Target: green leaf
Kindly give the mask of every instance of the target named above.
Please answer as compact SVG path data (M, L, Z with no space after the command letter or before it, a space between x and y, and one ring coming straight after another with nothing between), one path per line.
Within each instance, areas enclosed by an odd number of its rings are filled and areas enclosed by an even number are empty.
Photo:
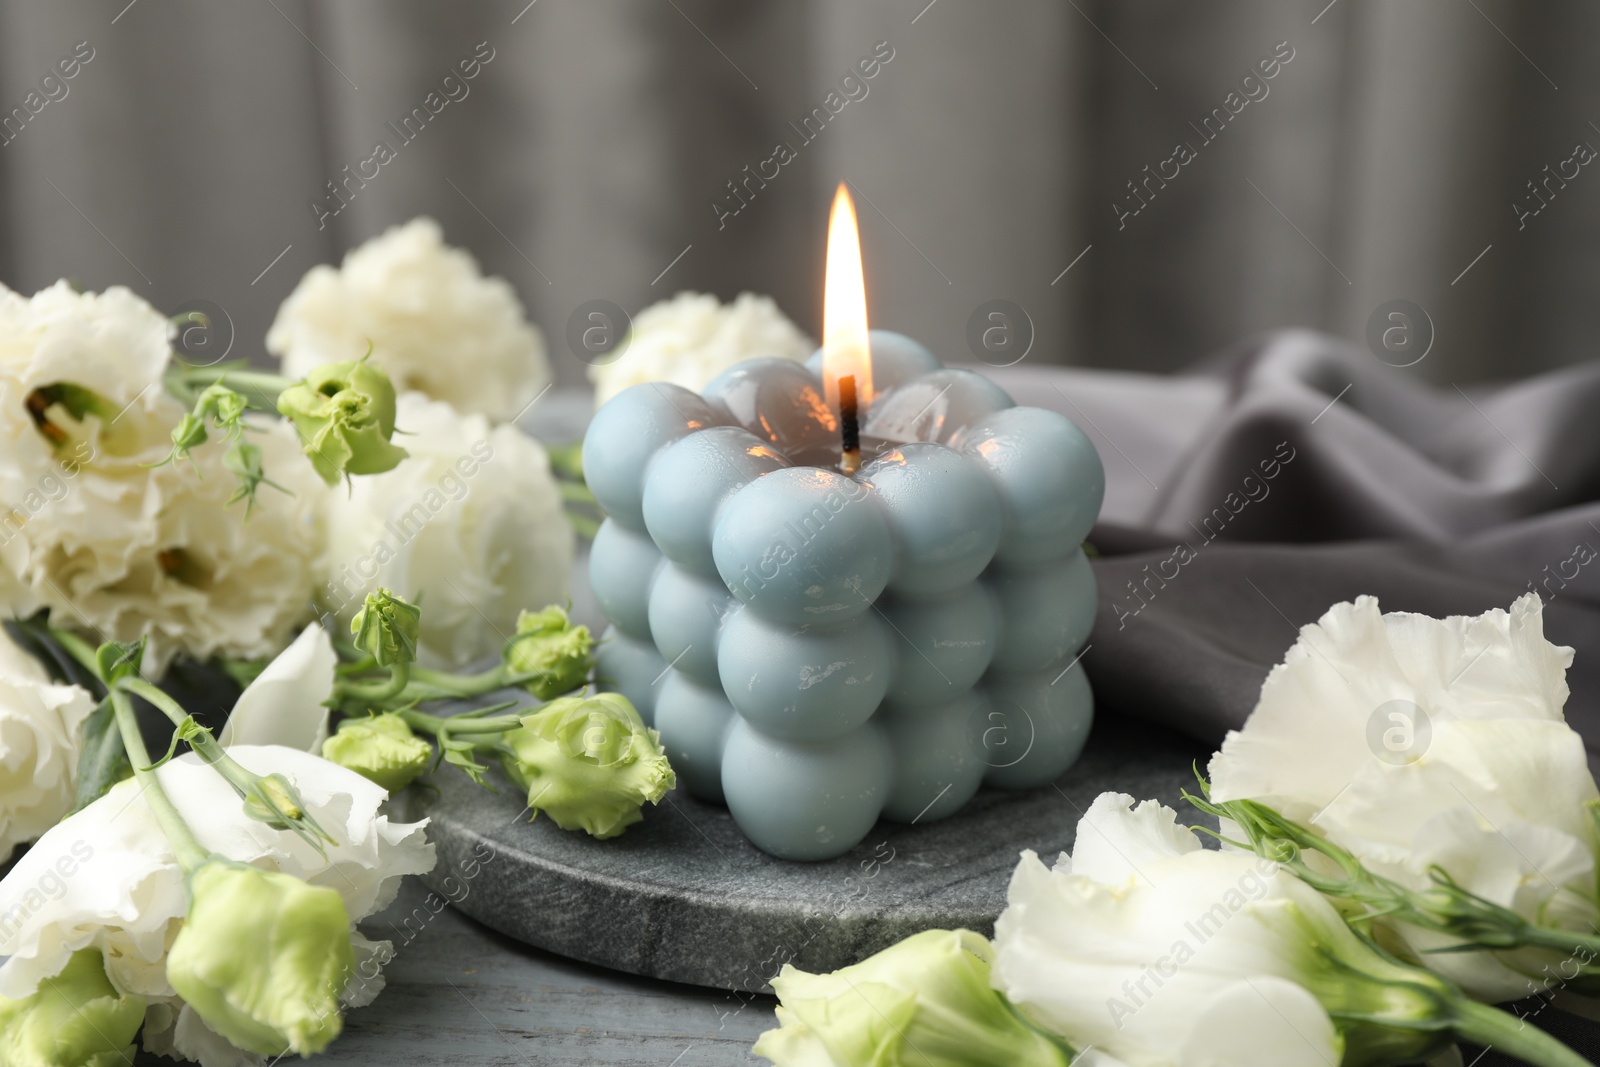
M1 624L8 635L24 650L40 662L55 681L78 685L97 695L103 693L104 689L95 676L64 649L50 635L45 612L41 612L30 619L7 619Z
M80 727L82 742L77 772L77 786L73 812L81 810L102 796L116 784L132 774L132 766L125 750L109 699L104 699Z

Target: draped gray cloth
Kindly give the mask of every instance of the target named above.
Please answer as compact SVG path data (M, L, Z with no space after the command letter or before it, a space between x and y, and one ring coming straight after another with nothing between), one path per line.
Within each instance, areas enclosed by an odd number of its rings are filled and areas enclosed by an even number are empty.
M1173 728L1212 746L1247 717L1267 672L1308 624L1336 602L1372 593L1384 608L1438 615L1481 613L1533 590L1545 600L1545 636L1576 649L1566 714L1589 746L1591 768L1600 773L1600 397L1600 363L1491 388L1427 387L1342 341L1303 330L1260 336L1171 379L1095 371L1012 368L988 372L1015 396L1073 417L1094 440L1107 466L1108 497L1091 540L1103 554L1095 563L1101 605L1083 662L1095 688L1098 715L1135 718ZM1600 1023L1556 1010L1533 995L1511 1009L1590 1058L1600 1057ZM1518 1060L1468 1047L1463 1061L1485 1067L1509 1067Z
M440 218L448 238L512 281L549 336L562 381L576 382L584 369L560 340L566 318L582 301L607 297L632 312L680 288L769 292L809 331L818 329L826 200L841 178L857 188L874 320L922 339L948 360L968 353L965 325L978 304L998 296L1026 309L1037 331L1028 362L1171 370L1259 330L1300 325L1359 340L1378 304L1406 297L1429 311L1437 342L1413 374L1443 383L1516 377L1583 359L1600 323L1597 177L1570 161L1578 141L1600 145L1589 108L1600 73L1590 59L1600 8L1573 0L1518 5L1510 0L1239 0L1205 5L1169 0L785 0L550 0L202 2L198 0L58 0L0 5L0 117L24 109L0 143L0 282L30 292L66 275L97 288L125 282L166 310L198 297L227 309L238 333L233 355L258 356L274 309L306 269L417 213ZM853 92L840 83L882 41L894 57ZM751 181L781 140L797 151L772 180ZM1292 57L1269 79L1244 80L1282 41ZM94 53L71 80L51 74L80 41ZM482 43L494 54L469 80L458 69ZM795 129L820 107L830 117L809 140ZM324 219L309 204L333 203L329 181L349 203ZM380 140L396 157L359 179ZM419 105L430 115L420 131L395 132ZM1168 165L1179 142L1196 158Z
M1343 342L1304 330L1255 338L1177 378L1017 367L989 372L1014 395L1073 417L1094 440L1107 466L1108 496L1092 541L1105 555L1095 563L1102 602L1085 664L1105 711L1153 719L1213 744L1248 715L1265 674L1295 640L1297 627L1314 621L1333 603L1372 593L1385 610L1475 615L1533 590L1546 600L1546 636L1576 648L1567 715L1593 749L1600 749L1600 498L1600 365L1590 364L1500 387L1465 389L1426 387Z

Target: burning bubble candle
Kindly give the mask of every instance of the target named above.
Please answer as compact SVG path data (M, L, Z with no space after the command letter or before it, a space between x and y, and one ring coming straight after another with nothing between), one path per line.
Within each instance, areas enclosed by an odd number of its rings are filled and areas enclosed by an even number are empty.
M1026 788L1051 783L1077 759L1093 716L1090 688L1076 659L1095 613L1095 579L1080 545L1097 516L1105 484L1099 456L1078 427L1057 413L1022 406L975 372L944 367L925 347L899 334L869 330L853 209L841 186L830 225L823 348L806 364L759 358L730 368L698 394L662 382L634 386L598 411L582 446L585 476L607 516L590 554L591 584L612 628L600 651L601 684L626 694L660 733L681 782L698 799L723 802L754 844L779 857L813 860L841 855L863 839L877 819L931 821L957 812L981 787Z

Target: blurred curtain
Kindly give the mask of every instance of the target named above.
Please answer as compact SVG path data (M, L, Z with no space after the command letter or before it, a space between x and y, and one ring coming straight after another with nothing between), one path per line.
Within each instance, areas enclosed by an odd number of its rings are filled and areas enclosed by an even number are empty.
M0 7L0 280L26 293L67 275L95 288L123 282L167 310L197 298L225 307L238 331L233 354L256 358L275 307L306 269L412 215L431 214L490 271L509 276L548 335L563 381L582 377L562 335L575 306L602 296L632 311L681 289L770 291L805 329L817 331L826 199L841 178L857 189L874 322L918 335L949 359L969 359L968 319L992 298L1020 305L1035 327L1029 361L1168 370L1268 327L1309 326L1362 340L1374 308L1400 297L1424 307L1436 337L1426 359L1407 372L1442 383L1515 376L1585 358L1600 315L1590 291L1600 276L1600 170L1577 161L1577 144L1600 145L1591 115L1600 9L1576 1L1517 6L1509 0L1119 0L631 0L444 3L286 0L62 0ZM83 41L93 55L67 80L57 66ZM893 54L867 80L856 67L876 49ZM1293 55L1265 80L1256 64L1275 52ZM458 65L488 55L468 80Z

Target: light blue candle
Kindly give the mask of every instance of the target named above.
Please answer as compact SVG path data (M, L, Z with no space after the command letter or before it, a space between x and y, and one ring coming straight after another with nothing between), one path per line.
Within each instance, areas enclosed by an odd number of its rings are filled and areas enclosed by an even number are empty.
M1095 580L1081 547L1103 499L1104 474L1094 447L1075 425L1057 413L1021 406L977 373L943 367L924 347L898 333L871 332L876 389L862 429L866 464L852 477L838 472L839 422L824 400L820 354L803 366L782 360L753 360L724 372L699 395L662 382L634 386L599 410L582 448L585 476L607 516L590 554L591 582L611 627L598 655L600 683L627 695L658 730L683 786L701 799L724 802L749 839L772 855L805 861L839 856L861 841L878 818L924 822L954 814L983 786L1030 789L1053 781L1072 766L1092 720L1092 694L1076 657L1095 615Z

